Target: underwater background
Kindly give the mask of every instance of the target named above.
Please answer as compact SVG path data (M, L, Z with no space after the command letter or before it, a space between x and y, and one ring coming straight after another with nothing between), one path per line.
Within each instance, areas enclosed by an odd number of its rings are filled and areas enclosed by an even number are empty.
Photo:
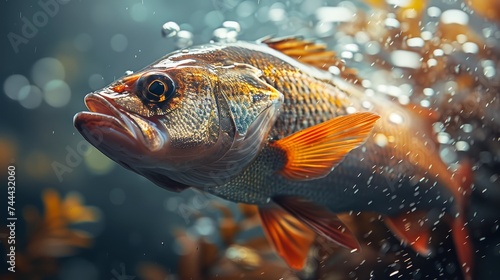
M128 70L136 71L174 50L211 41L255 40L267 36L302 36L325 43L361 77L359 83L367 92L380 91L403 104L416 104L438 110L443 118L433 124L440 146L439 154L450 166L462 159L469 159L475 166L475 186L468 213L475 249L476 279L499 279L500 271L500 4L498 0L480 1L439 0L435 1L390 0L342 1L304 0L273 1L267 0L217 0L197 1L125 0L87 1L69 0L9 1L0 2L1 19L0 116L0 175L2 185L0 197L1 279L62 279L66 280L199 279L462 279L447 225L437 226L433 234L436 251L432 257L423 258L398 242L375 214L346 213L342 218L356 234L363 246L362 252L352 253L335 245L321 246L325 241L317 240L318 246L311 253L311 261L303 271L293 273L272 251L264 237L254 208L230 203L192 190L174 194L119 166L88 144L72 125L74 113L85 109L83 96L114 81ZM8 271L9 238L12 234L8 226L8 166L15 166L15 209L16 273ZM330 72L341 75L344 69L332 68Z

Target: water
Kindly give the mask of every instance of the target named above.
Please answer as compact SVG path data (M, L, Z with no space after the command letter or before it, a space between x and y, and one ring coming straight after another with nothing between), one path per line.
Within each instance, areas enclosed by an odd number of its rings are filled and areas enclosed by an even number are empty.
M36 4L31 7L12 1L1 3L6 25L4 34L15 33L25 38L16 53L9 40L0 77L4 91L1 102L0 163L6 167L13 159L20 171L17 203L20 223L17 234L20 244L27 242L23 209L36 209L43 215L42 193L49 188L55 188L62 196L71 191L79 191L85 199L81 204L99 209L102 217L99 221L70 225L92 233L93 245L71 248L68 260L50 257L60 268L55 274L43 276L68 279L89 268L85 276L97 279L116 279L127 276L144 279L146 274L154 272L162 279L172 274L181 279L203 272L214 277L223 273L236 277L279 279L304 278L320 275L348 279L351 275L360 279L398 277L408 279L413 277L447 279L461 276L446 224L438 222L433 230L434 256L425 259L399 243L387 230L378 216L366 213L341 216L361 236L362 250L356 253L317 240L315 250L324 252L325 259L313 258L303 272L295 274L276 256L264 241L254 209L239 208L223 201L203 198L192 192L172 194L127 171L94 150L90 153L79 153L85 143L70 124L75 111L84 109L83 96L112 82L124 74L129 75L171 51L209 42L229 43L239 40L251 41L267 35L281 36L300 35L325 42L350 67L357 69L367 95L384 94L404 105L415 104L437 111L441 115L433 127L440 146L438 154L451 166L466 158L474 164L476 189L469 204L469 217L476 249L478 279L495 279L499 274L497 249L499 242L500 165L499 142L500 32L497 12L487 5L496 1L468 1L472 7L458 1L434 1L422 9L404 13L399 10L419 1L370 1L382 3L374 6L358 1L249 1L227 0L170 2L158 1L95 1L72 1L62 6L29 36L23 36L23 16L32 23L37 12L48 13ZM376 143L384 147L390 139L385 135L377 135ZM54 162L66 167L59 178L53 167ZM392 123L407 122L399 113L390 117ZM331 66L330 72L340 77L342 69ZM106 230L94 231L89 228L97 225ZM368 109L374 105L366 101L362 106ZM28 254L21 244L18 253ZM104 256L105 260L96 262L96 256Z

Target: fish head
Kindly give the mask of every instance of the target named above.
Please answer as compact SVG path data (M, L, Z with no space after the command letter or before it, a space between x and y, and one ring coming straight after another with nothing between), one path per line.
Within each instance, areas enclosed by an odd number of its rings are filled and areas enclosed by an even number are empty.
M217 170L210 170L211 165L229 155L238 158L230 150L236 146L235 142L241 143L255 131L263 126L254 123L269 123L269 115L275 115L275 110L269 110L275 102L261 97L252 99L250 103L231 97L224 93L221 79L224 75L211 64L190 60L184 60L181 62L156 64L138 72L121 78L102 89L88 94L85 98L85 103L90 111L77 113L74 118L74 125L88 141L107 156L126 168L133 170L168 190L179 191L190 186L199 186L205 184L217 185ZM260 132L258 136L260 142L264 142L265 135ZM252 105L254 112L243 107ZM228 169L220 164L215 169ZM244 123L238 114L245 114ZM242 153L256 152L246 149ZM248 160L247 155L238 155Z

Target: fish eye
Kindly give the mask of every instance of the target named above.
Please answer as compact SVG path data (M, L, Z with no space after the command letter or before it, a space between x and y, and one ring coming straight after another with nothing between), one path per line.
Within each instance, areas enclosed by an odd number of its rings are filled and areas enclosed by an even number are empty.
M170 98L174 95L175 91L175 86L173 80L167 75L163 73L149 73L142 76L138 82L138 86L142 95L145 100L149 102L156 103L162 102Z

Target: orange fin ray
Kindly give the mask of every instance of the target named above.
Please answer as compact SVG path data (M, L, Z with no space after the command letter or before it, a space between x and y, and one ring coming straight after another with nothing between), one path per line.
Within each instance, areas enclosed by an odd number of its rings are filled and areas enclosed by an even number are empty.
M453 220L451 228L452 228L452 234L459 262L465 279L472 279L474 264L474 253L472 241L467 225L466 214L467 203L470 201L470 196L472 192L472 187L474 179L471 162L465 160L460 163L460 167L455 173L453 178L456 183L456 191L458 211L458 216Z
M459 262L465 279L469 280L472 279L472 274L474 255L474 251L472 245L472 241L470 237L469 232L467 228L467 224L463 213L461 213L459 217L455 218L452 225L452 234Z
M270 145L285 152L286 156L286 162L281 170L278 171L281 175L291 180L308 180L321 178L329 174L332 170L351 150L356 148L364 142L372 130L379 116L375 114L366 112L362 112L344 116L337 117L333 119L298 132L280 140L271 143Z
M303 63L323 70L327 70L331 67L334 66L341 70L340 76L349 81L356 83L360 83L361 79L357 75L357 71L351 68L347 68L344 61L337 57L335 52L327 49L325 44L318 43L295 36L296 37L289 37L279 38L267 37L258 41L274 49Z
M425 213L418 212L414 212L392 217L385 217L384 222L394 234L397 237L402 241L410 246L418 253L424 256L428 256L432 253L429 247L430 235L431 230L426 221Z
M317 234L346 248L353 250L360 250L360 246L357 239L354 235L335 214L322 207L304 199L293 197L278 197L273 199L278 204L301 221L308 226Z
M282 209L275 207L259 207L259 212L261 219L263 228L266 235L273 245L276 251L291 268L298 270L302 269L306 263L309 251L315 237L314 232L293 216Z

